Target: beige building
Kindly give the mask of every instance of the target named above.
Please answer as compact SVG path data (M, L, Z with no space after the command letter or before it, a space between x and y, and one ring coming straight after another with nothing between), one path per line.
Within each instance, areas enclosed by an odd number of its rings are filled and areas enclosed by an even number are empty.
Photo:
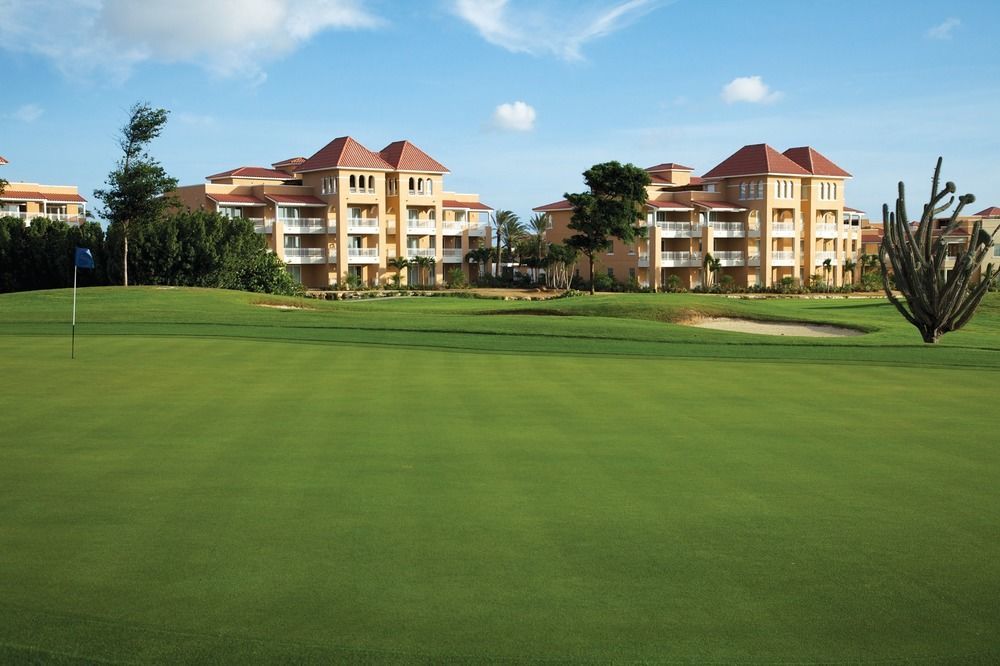
M477 270L465 258L468 251L490 243L489 219L490 207L480 202L477 194L462 194L444 191L444 178L450 171L407 140L392 143L375 153L348 136L331 141L309 158L297 157L274 163L271 168L242 167L207 177L207 184L181 187L174 193L186 207L252 219L258 232L266 236L269 246L286 262L290 273L304 285L318 289L347 282L349 274L364 284L388 284L396 272L388 263L396 257L433 259L433 270L404 269L404 284L441 284L452 269L459 268L469 279Z
M674 284L690 289L708 283L704 261L708 252L722 264L716 279L729 274L737 286L772 286L789 277L798 282L816 275L834 285L844 284L844 260L858 261L861 245L860 227L864 213L844 206L845 184L852 176L811 147L792 148L781 153L766 144L746 145L702 176L694 176L692 167L667 162L647 169L652 182L647 189L647 237L628 247L616 241L595 268L595 274L606 273L622 283L634 277L641 285L659 289ZM568 226L572 212L566 200L533 209L552 216L552 230L546 235L551 242L562 242L574 233Z
M41 218L62 221L72 224L80 224L86 220L86 199L79 195L77 186L44 185L36 183L14 181L8 183L0 199L0 217L13 217L21 219L29 226L32 219ZM7 165L8 161L0 156L0 165Z

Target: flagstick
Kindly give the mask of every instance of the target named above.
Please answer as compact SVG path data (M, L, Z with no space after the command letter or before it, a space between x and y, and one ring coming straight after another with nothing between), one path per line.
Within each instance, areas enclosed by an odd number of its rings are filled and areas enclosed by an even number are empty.
M77 275L78 267L74 264L74 279L73 298L72 321L71 348L71 359L75 359L75 321L76 307L77 285Z

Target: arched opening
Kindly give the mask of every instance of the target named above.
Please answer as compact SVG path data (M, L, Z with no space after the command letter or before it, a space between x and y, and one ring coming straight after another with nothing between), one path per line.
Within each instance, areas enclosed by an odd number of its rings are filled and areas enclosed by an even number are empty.
M746 198L746 184L744 183L740 183L739 186L739 199L742 200Z
M375 186L374 176L369 176L368 179L368 189L372 192L374 192Z
M427 194L433 194L433 183L432 179L428 178L426 181L426 188Z
M356 177L355 175L351 175L349 181L350 190L353 192L355 191L357 186L356 181Z
M408 181L408 190L412 195L415 191L415 179L411 176Z
M775 181L775 198L780 198L782 197L781 190L781 181Z
M418 194L423 194L424 190L424 179L422 178L418 178L417 183L417 190Z

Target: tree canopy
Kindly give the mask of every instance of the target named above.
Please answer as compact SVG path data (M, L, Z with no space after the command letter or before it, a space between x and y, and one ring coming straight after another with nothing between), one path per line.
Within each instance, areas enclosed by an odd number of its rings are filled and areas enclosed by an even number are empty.
M568 227L578 233L567 238L566 243L586 255L590 264L590 290L594 294L594 255L608 249L613 238L629 244L646 234L646 226L639 224L645 220L644 206L647 200L646 186L651 183L647 171L633 165L613 161L595 165L583 173L589 191L581 193L566 193L565 197L574 210Z

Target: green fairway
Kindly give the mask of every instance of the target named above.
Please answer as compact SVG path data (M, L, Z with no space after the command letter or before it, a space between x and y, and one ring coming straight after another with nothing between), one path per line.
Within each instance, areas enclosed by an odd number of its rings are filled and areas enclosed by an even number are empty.
M68 290L0 296L0 662L433 662L562 661L995 663L1000 657L1000 420L990 402L1000 381L1000 297L990 295L972 325L929 348L884 300L743 300L691 295L612 295L530 303L441 298L326 303L208 290L109 288L80 291L77 360L69 360ZM676 324L694 313L832 323L867 330L864 336L833 339L777 338L696 329ZM258 306L259 302L299 304L312 309L285 311Z

